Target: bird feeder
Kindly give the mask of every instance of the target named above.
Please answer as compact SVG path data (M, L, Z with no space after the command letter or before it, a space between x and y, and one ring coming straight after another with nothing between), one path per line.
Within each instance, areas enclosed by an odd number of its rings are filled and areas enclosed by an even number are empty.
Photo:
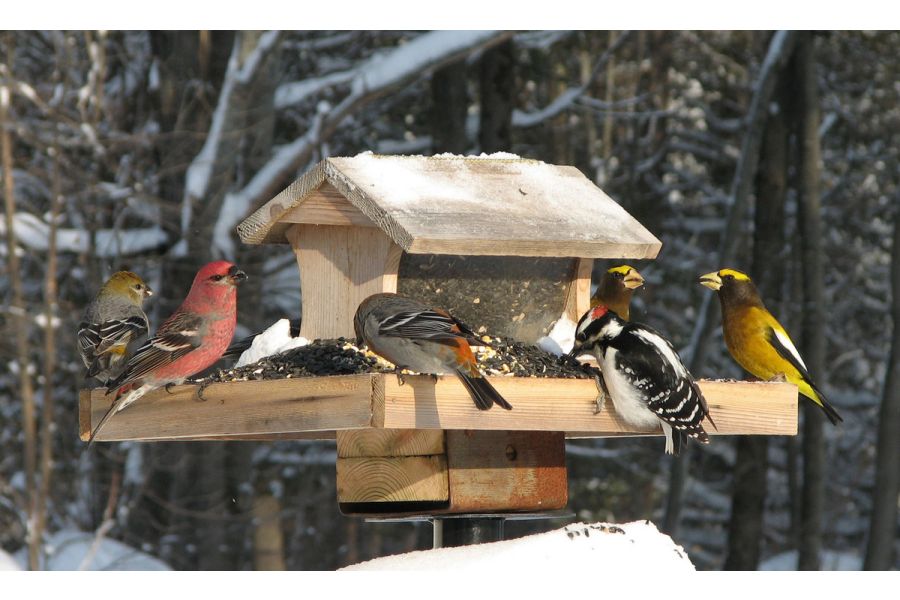
M302 295L301 335L310 339L354 338L353 317L361 300L376 292L399 292L450 311L476 331L532 342L546 334L561 315L575 321L588 309L593 259L654 259L662 243L575 168L512 157L418 157L365 155L325 159L238 225L242 241L249 244L290 244L299 264ZM661 430L637 430L622 422L609 402L595 415L596 384L590 379L491 377L491 383L515 408L478 411L456 377L408 376L403 386L393 374L365 374L212 384L203 392L205 403L196 400L196 385L156 391L109 421L97 440L337 439L337 498L344 513L381 515L502 513L548 511L567 505L566 438L661 435ZM794 435L797 430L797 388L787 383L700 381L717 429L708 433ZM81 437L85 438L111 403L101 389L82 393Z

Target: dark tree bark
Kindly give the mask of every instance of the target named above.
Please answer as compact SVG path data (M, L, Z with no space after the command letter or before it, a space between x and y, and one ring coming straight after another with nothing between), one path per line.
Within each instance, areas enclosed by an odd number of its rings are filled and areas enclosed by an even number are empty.
M821 154L819 137L820 113L812 32L804 32L798 40L795 77L801 114L798 136L800 152L800 206L799 215L803 260L804 298L802 352L810 374L820 387L824 387L825 361L823 255L820 199L819 188ZM804 470L803 493L803 516L801 524L798 566L799 570L818 570L822 545L822 523L824 511L825 476L825 454L822 412L813 404L804 400L803 446Z
M897 529L898 497L900 493L900 466L897 459L900 454L900 209L895 214L891 270L892 308L893 335L884 388L884 393L878 420L879 425L877 448L875 482L873 492L873 509L864 565L865 570L887 570L893 567L893 547L898 536Z
M787 185L788 141L788 130L784 109L785 84L782 76L776 93L780 100L777 112L769 117L761 151L760 166L757 181L752 270L753 276L761 295L771 304L781 293L784 281L785 237L785 205ZM760 558L764 517L764 507L767 490L767 475L769 438L765 436L739 436L736 442L736 455L728 540L728 552L724 565L725 570L757 570Z
M481 58L479 75L480 89L480 122L479 143L481 152L488 153L511 150L512 113L514 108L515 80L514 76L515 48L512 40L508 40L486 51Z
M747 116L748 128L742 143L741 156L732 182L731 193L732 200L718 254L718 264L720 268L730 263L735 255L740 237L740 224L745 213L759 158L759 151L768 113L767 109L776 85L778 74L791 57L796 41L796 32L777 32L771 41L757 82ZM688 446L672 463L663 530L674 536L679 528L685 484L692 446ZM687 359L689 370L696 376L701 376L711 331L719 323L710 317L714 294L709 294L704 297L691 340L692 353Z
M432 152L436 154L447 152L457 154L465 154L468 148L468 142L466 132L466 121L468 112L467 73L465 60L460 60L434 72L431 79L431 96L432 102L429 116L432 140Z

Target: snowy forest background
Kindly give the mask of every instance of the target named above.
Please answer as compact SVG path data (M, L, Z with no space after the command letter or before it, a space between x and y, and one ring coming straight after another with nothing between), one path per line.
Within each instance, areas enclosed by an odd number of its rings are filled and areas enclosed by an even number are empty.
M5 208L0 268L0 547L38 568L59 548L53 534L77 530L121 541L178 569L331 569L381 555L431 547L428 523L376 523L340 516L335 497L334 442L97 444L89 453L77 435L77 397L84 380L74 337L83 308L109 273L124 267L141 273L157 293L148 306L151 323L158 323L180 302L198 266L220 256L234 261L251 276L240 292L239 336L258 330L282 316L300 316L295 256L281 248L245 247L237 239L233 226L324 156L348 156L367 150L387 154L511 152L527 158L577 166L664 242L659 259L635 264L648 281L636 296L633 318L666 332L699 377L744 377L724 349L714 295L697 284L697 275L729 265L754 274L770 307L787 327L845 421L833 429L803 403L801 435L794 438L717 438L678 461L662 455L659 439L580 440L568 443L571 512L580 520L622 522L650 518L683 545L698 569L754 568L775 556L805 568L827 568L822 551L846 554L852 567L897 568L897 479L900 475L900 398L895 349L893 386L886 382L900 300L890 286L900 287L898 161L900 145L900 34L893 32L433 32L22 31L0 33L0 128ZM508 537L562 526L567 519L509 522ZM879 422L887 428L883 448L877 445ZM878 417L883 399L894 420Z

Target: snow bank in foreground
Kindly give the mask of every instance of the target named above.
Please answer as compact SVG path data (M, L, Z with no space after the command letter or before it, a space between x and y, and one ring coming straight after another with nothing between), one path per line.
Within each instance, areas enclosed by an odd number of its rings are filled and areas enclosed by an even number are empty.
M577 324L565 316L562 316L554 325L548 335L542 337L537 340L537 346L543 350L559 356L566 354L571 351L574 345L575 335Z
M0 571L7 571L20 570L23 568L19 564L14 558L0 548Z
M254 338L251 345L239 358L235 367L239 367L256 362L265 357L283 352L298 347L304 346L310 343L308 339L302 337L292 338L290 332L290 319L281 319Z
M112 539L103 538L89 563L82 566L87 556L92 553L92 545L95 539L94 533L71 529L63 529L51 535L45 545L45 550L49 555L44 569L52 571L98 570L115 571L163 571L172 570L170 566L158 559ZM26 562L25 548L16 554L20 567Z
M344 570L473 570L497 572L501 569L539 572L580 572L585 573L646 572L650 564L655 577L665 572L692 571L694 567L683 548L675 544L669 536L661 533L648 520L619 525L600 523L575 523L558 530L512 540L461 547L421 551L380 558L350 566Z
M863 557L856 553L827 550L822 550L820 557L820 571L861 571L863 566ZM761 562L759 570L768 571L797 571L798 559L798 554L796 550L792 550L771 557Z

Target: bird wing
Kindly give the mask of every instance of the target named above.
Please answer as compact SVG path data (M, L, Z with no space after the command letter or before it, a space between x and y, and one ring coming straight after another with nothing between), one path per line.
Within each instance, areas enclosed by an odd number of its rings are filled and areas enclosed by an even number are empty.
M798 351L787 334L782 328L774 326L769 326L766 332L766 336L768 341L783 358L792 364L805 378L809 379L807 368Z
M630 323L612 345L617 348L616 363L619 370L626 374L631 383L646 399L648 408L667 423L679 430L686 430L690 434L697 433L705 438L701 423L709 415L707 404L698 386L683 364L671 344L656 331L646 326Z
M127 344L130 340L147 333L148 325L145 315L136 315L122 319L115 319L97 324L90 324L82 323L82 328L78 331L79 342L83 349L92 349L94 354L103 354L113 347L122 344Z
M186 313L176 313L162 325L155 335L149 339L144 345L137 349L127 364L121 375L109 385L108 390L116 389L140 379L157 368L171 363L197 348L202 344L202 316Z
M417 310L394 313L382 320L379 324L378 334L386 336L439 341L457 337L460 331L457 321L448 314L430 310ZM452 331L456 326L457 332Z

